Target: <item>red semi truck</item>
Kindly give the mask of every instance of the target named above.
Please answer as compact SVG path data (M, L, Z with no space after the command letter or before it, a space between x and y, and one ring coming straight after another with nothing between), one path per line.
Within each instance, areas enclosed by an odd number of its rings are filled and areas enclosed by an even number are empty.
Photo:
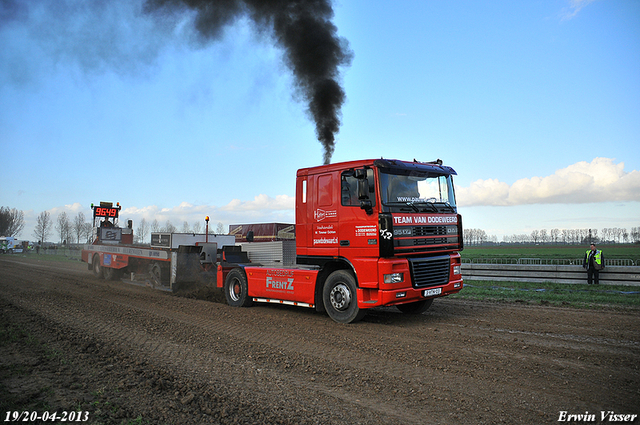
M361 319L370 307L395 306L404 313L421 313L429 308L435 298L459 292L463 286L459 253L463 248L462 220L457 211L453 181L454 170L438 161L426 162L378 159L339 163L297 170L295 224L296 264L268 267L250 262L246 252L223 241L214 244L198 241L178 246L143 250L139 248L122 246L118 251L128 256L127 261L142 270L163 264L171 269L171 281L189 281L195 275L194 268L205 274L208 283L223 289L228 304L232 306L249 306L256 301L303 306L326 312L337 323L350 323ZM98 241L83 250L83 258L93 270L106 270L116 264L123 270L123 262L118 263L107 253L116 251L116 247ZM109 214L111 210L100 210L100 214Z
M298 170L296 186L296 267L270 268L248 264L219 264L217 268L217 287L223 287L228 304L235 306L248 306L255 302L273 302L311 307L326 312L335 322L350 323L359 320L369 308L395 305L404 313L420 313L429 308L434 298L459 292L463 286L459 253L463 248L462 220L456 209L453 177L456 173L451 167L443 166L441 161L423 163L384 159L339 163Z

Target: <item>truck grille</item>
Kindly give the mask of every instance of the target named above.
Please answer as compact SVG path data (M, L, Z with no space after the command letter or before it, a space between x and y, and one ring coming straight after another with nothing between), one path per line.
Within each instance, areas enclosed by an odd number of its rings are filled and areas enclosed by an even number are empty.
M459 249L457 233L451 232L450 228L448 233L446 226L398 226L394 228L394 246L396 254L408 254L429 251L433 251L454 250Z
M447 235L447 228L444 226L416 226L412 228L413 232L413 236L421 236L442 235Z
M409 259L412 277L412 285L416 288L420 288L433 286L444 285L449 282L450 260L449 256L437 256L439 257Z

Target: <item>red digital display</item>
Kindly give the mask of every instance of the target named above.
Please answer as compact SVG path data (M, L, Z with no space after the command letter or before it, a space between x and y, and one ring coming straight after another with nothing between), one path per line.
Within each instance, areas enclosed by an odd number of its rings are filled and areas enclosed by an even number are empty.
M118 216L119 209L115 207L95 207L94 210L94 217L98 217L117 218Z

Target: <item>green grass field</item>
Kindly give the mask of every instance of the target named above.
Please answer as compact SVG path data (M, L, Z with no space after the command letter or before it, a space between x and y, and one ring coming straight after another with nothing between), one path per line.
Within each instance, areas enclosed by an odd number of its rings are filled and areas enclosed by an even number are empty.
M478 247L470 246L465 247L461 254L462 258L470 259L483 258L538 258L547 259L551 258L560 259L569 259L582 258L590 246L570 245L512 245L510 246L482 246ZM615 245L598 245L598 249L602 250L606 259L625 259L640 260L640 244L617 244Z
M484 301L561 306L579 308L640 308L640 287L632 286L595 285L579 284L534 283L512 282L477 281L465 280L465 286L461 292L450 297L454 298Z
M608 307L631 308L640 308L640 287L603 285L536 283L480 281L465 280L465 288L453 298L503 302L563 306L582 308L603 308ZM461 253L462 258L470 260L481 259L515 259L524 258L557 259L582 259L589 246L528 245L520 246L513 246L496 246L466 247ZM606 259L630 259L640 264L640 245L624 244L626 245L597 245L603 252Z

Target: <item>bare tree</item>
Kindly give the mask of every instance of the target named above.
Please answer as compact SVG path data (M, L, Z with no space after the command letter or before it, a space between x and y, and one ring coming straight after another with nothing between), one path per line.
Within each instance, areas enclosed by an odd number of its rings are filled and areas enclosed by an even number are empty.
M55 227L60 237L60 244L64 244L68 243L70 233L71 225L66 212L63 212L58 215L57 223Z
M201 224L198 220L198 222L194 223L193 228L193 232L197 234L201 233L202 227L201 229Z
M0 236L16 236L23 230L24 226L24 212L18 210L14 208L10 209L7 207L0 207Z
M616 228L612 230L614 231L614 237L616 242L619 243L620 243L621 237L622 239L623 229L621 228Z
M165 224L164 231L168 233L175 233L177 229L176 228L171 222L170 220L167 220Z
M533 243L537 243L540 237L540 232L537 230L533 230L531 233L531 238L533 242Z
M78 212L77 216L74 219L72 227L73 232L76 237L76 243L80 243L80 238L85 235L86 229L86 221L83 212Z
M223 222L218 222L216 230L216 234L224 234L224 227L222 223Z
M188 222L184 220L182 228L182 233L191 233L191 229Z
M44 243L49 235L51 231L51 227L52 223L51 222L50 213L44 210L37 218L36 225L34 230L33 235L38 241L40 243Z
M545 229L541 229L539 233L540 241L541 243L545 243L548 241L547 230Z
M145 241L149 232L149 226L147 222L144 218L142 218L136 230L136 236L139 242L142 243ZM155 223L157 224L157 220Z
M82 233L86 242L91 242L93 229L93 226L91 222L85 222L84 225L83 233Z
M159 223L156 218L154 220L151 225L151 231L154 232L160 232L161 230Z

